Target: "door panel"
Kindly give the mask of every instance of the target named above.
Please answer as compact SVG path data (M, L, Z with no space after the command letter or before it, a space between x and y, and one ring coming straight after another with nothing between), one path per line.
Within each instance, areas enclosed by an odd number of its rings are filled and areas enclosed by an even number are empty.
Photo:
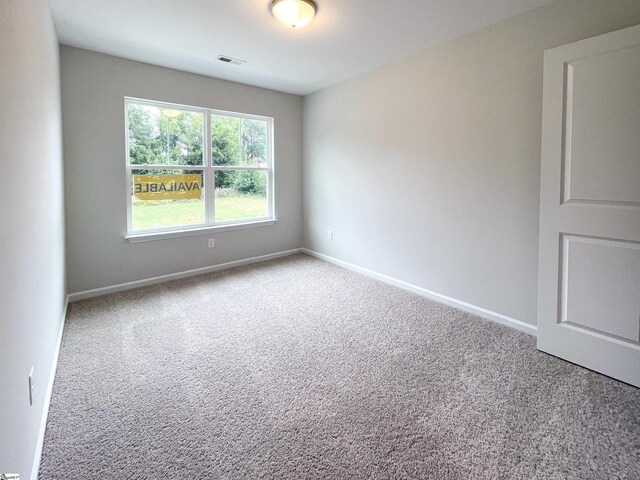
M638 343L640 337L640 245L632 243L596 238L563 235L561 304L561 315L560 322L566 322Z
M640 106L640 46L615 52L591 56L567 63L565 81L566 96L565 131L565 202L628 203L640 206Z
M550 50L545 55L542 156L541 173L538 327L538 349L640 387L640 25Z

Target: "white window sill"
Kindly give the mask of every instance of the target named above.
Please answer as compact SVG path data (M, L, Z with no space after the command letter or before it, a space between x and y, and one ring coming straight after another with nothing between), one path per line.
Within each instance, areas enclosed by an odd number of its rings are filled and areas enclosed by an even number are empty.
M223 232L232 230L236 230L260 227L273 225L277 223L277 219L269 219L250 222L201 227L172 231L154 232L138 233L130 234L125 236L129 243L136 243L174 238L207 234Z

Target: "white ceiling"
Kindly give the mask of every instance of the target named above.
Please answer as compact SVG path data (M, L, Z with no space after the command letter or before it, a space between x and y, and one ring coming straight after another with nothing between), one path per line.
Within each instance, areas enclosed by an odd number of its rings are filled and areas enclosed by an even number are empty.
M494 23L550 2L550 0L317 0L318 13L315 19L304 28L295 30L280 24L272 16L268 7L271 0L51 0L54 19L60 42L64 44L144 62L301 95L307 94ZM219 53L248 61L243 67L225 64L215 59Z

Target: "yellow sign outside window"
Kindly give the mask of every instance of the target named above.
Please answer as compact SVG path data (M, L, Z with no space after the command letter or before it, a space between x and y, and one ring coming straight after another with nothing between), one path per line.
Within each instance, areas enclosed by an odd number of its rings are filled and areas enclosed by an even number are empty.
M202 174L163 174L161 175L133 175L133 195L140 200L169 200L200 199L202 196Z

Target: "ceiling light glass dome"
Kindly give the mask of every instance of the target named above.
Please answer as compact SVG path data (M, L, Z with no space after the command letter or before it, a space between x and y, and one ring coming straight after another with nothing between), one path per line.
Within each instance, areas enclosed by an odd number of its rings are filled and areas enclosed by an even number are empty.
M280 22L293 28L299 28L304 26L310 22L315 15L316 11L316 4L311 0L272 0L271 9L274 16Z

